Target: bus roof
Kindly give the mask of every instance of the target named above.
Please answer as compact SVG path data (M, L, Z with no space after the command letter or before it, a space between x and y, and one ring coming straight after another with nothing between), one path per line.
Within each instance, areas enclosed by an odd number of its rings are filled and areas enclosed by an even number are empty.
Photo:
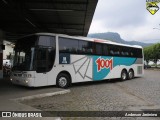
M43 35L56 36L69 38L82 40L95 42L99 43L110 44L123 46L130 47L138 48L142 48L142 46L136 45L130 45L126 44L118 43L108 40L101 39L97 38L92 38L80 36L73 36L62 34L48 33L37 33L33 35Z

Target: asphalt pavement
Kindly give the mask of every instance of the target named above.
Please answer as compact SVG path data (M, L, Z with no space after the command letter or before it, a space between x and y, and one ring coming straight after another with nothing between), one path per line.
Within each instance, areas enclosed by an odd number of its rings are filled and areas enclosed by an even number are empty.
M121 82L123 81L116 79L109 81L96 82L82 83L72 84L74 85L70 88L71 92L67 94L55 96L53 97L48 97L40 99L29 100L23 101L23 104L26 104L35 108L45 111L99 111L136 111L151 110L155 110L160 111L160 71L154 70L145 70L145 73L143 77L125 81ZM146 118L128 117L130 118L122 118L124 119L147 120L151 120L151 118ZM95 118L98 119L111 119L109 118ZM158 120L159 118L154 117L156 118L152 118L154 120ZM67 118L62 118L65 119L69 119ZM111 118L114 119L116 118Z

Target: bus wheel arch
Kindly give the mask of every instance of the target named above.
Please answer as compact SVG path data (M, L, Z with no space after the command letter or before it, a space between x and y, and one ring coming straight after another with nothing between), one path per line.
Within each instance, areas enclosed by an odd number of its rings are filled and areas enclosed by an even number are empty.
M70 73L67 71L61 71L57 76L56 81L56 85L61 88L69 88L67 87L71 86L72 80Z
M133 79L134 77L134 70L131 68L130 67L128 74L128 79Z
M121 75L121 79L122 81L127 80L128 76L127 70L124 68L123 70L122 68Z

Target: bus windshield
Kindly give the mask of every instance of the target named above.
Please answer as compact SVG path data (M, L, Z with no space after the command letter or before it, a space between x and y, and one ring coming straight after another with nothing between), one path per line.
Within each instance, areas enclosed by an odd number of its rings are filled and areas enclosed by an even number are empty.
M47 36L28 36L30 37L25 37L21 39L18 40L15 46L14 52L15 54L13 66L13 70L24 71L35 71L39 73L43 72L47 72L51 70L53 66L55 58L55 50L56 46L55 37Z
M22 39L19 39L16 44L14 52L15 53L13 66L13 70L27 71L31 71L34 70L35 52L35 46L37 39L37 37L35 36L29 36L31 37L26 37Z

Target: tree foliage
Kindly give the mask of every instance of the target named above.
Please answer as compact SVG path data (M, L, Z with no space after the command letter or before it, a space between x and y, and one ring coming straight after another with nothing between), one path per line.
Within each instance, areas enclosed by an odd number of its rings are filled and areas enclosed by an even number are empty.
M160 43L158 43L153 45L152 45L148 47L145 47L144 50L144 61L145 59L147 63L147 65L149 61L153 61L155 64L157 68L157 62L160 58Z

